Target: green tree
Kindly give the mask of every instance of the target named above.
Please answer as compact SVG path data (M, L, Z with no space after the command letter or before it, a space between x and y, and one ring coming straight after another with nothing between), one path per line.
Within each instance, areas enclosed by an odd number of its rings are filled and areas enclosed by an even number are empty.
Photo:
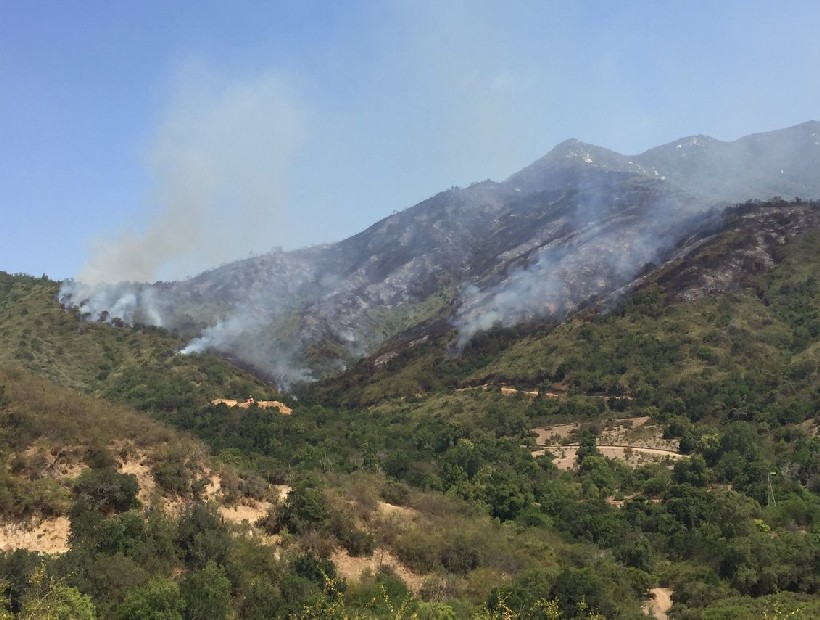
M130 592L117 611L117 617L123 620L184 620L185 602L181 595L179 586L172 580L162 577L155 577L143 586Z
M30 590L22 597L19 620L97 620L96 610L90 597L82 594L75 588L68 586L63 582L46 577L45 566L41 565L32 575L30 581Z
M182 558L188 567L195 568L203 568L210 560L222 566L227 562L230 546L230 537L218 513L213 505L200 502L191 504L179 520L177 536L177 543L182 553Z
M204 568L192 572L182 581L180 589L185 605L185 620L222 620L228 617L231 605L231 584L223 568L217 565L212 561L208 561Z
M312 527L316 527L324 522L328 515L324 494L318 482L314 479L310 478L295 483L283 505L278 509L276 517L276 529L280 530L286 528L293 533L304 533Z

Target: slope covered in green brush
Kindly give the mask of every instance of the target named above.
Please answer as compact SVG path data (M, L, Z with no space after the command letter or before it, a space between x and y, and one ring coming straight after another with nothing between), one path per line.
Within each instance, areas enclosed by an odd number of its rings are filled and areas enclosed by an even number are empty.
M185 356L177 354L186 343L174 334L157 328L141 325L129 326L117 321L111 324L84 321L77 311L62 308L57 300L60 284L46 279L0 272L0 361L13 362L60 384L97 395L131 403L141 408L172 410L184 404L203 403L218 397L246 399L250 393L260 400L271 393L271 387L216 355Z
M820 315L817 274L820 270L820 210L817 204L776 202L744 205L708 223L680 246L674 259L638 279L631 294L599 300L561 324L525 324L513 329L496 328L476 336L461 352L453 349L456 333L440 324L391 343L341 377L321 384L315 392L322 399L362 404L395 397L488 383L507 384L523 388L635 397L638 405L660 405L664 399L683 397L689 407L701 408L707 395L719 412L743 401L749 416L757 406L789 408L794 419L808 417L817 398Z
M55 284L31 278L5 276L0 332L13 365L0 372L2 422L9 439L3 479L5 518L57 514L70 518L70 550L52 557L23 551L0 554L8 606L16 611L55 595L87 601L104 617L143 617L171 607L170 617L311 618L645 618L651 596L672 602L668 617L680 620L703 618L815 617L820 611L820 442L818 438L820 321L820 216L816 203L774 201L737 207L705 224L677 246L661 269L648 269L616 297L598 297L562 323L531 323L479 333L459 352L455 330L435 315L333 380L303 390L289 417L257 407L234 409L208 402L215 396L272 396L268 388L212 355L176 356L181 341L159 330L83 322L54 303ZM153 417L199 437L202 461L219 471L223 492L255 509L254 524L233 527L216 501L195 503L177 515L147 502L136 504L127 474L108 471L113 432L161 439L171 431L108 399L129 402ZM147 461L156 483L172 489L185 471L184 496L207 499L207 473L169 448ZM89 441L74 450L90 469L70 484L41 473L87 426ZM96 395L80 397L29 373L35 372ZM290 494L275 501L283 483Z

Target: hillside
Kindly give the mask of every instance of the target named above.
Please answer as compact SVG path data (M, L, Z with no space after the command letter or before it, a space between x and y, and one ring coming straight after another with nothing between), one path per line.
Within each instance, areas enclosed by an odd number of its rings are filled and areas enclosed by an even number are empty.
M572 139L559 145L541 159L502 182L486 181L448 190L386 218L358 234L337 243L289 252L278 251L223 266L182 282L101 285L66 282L61 298L94 320L118 317L126 322L156 325L175 330L189 340L185 352L222 351L274 379L282 388L333 375L380 347L385 341L434 317L450 321L458 328L460 347L498 322L507 328L533 320L560 319L584 304L628 285L643 268L667 261L673 248L725 204L775 196L820 198L816 172L820 166L819 123L812 122L727 143L701 136L682 139L630 157Z
M669 618L817 616L819 587L816 568L820 550L820 474L818 344L818 209L815 203L774 201L740 206L693 229L658 270L647 269L617 297L599 296L565 321L532 322L478 334L455 356L456 331L446 322L433 318L339 376L303 391L290 416L256 406L232 409L212 402L216 397L274 399L277 394L215 356L175 356L183 341L158 329L86 321L57 305L55 283L22 276L4 276L0 329L8 361L0 374L2 425L10 446L4 456L5 531L18 537L27 518L63 519L70 536L54 556L19 550L0 554L9 608L22 611L56 596L95 608L101 617L134 617L171 608L177 617L469 617L639 618L652 601L670 600ZM88 396L30 373L82 388ZM131 402L141 413L111 400Z
M711 206L689 186L723 160L750 166L748 182L758 188L815 191L795 155L812 159L814 124L725 144L698 137L630 158L572 140L502 184L487 182L443 193L340 244L249 259L181 283L113 286L74 306L49 279L0 273L0 614L34 617L47 605L63 605L70 617L143 618L622 618L706 618L817 617L820 612L820 284L820 202L805 199L750 201L726 208ZM716 176L702 186L732 197L743 188ZM799 171L778 185L769 167L789 162ZM290 397L280 394L269 379L294 381ZM175 330L149 325L165 313L173 314ZM745 157L771 147L757 168ZM309 382L317 368L331 376Z
M693 375L714 383L722 376L714 371L723 365L743 368L745 373L771 363L785 370L794 364L808 369L801 385L808 388L816 377L814 342L818 335L818 311L813 270L820 261L817 251L820 217L817 203L748 203L714 218L682 242L661 269L649 271L634 282L632 293L599 299L565 323L530 323L508 330L500 326L474 339L459 355L451 348L458 335L452 327L435 323L389 343L340 377L317 386L316 394L326 394L329 401L365 404L387 397L397 397L486 383L506 384L527 389L571 389L581 393L639 396L662 385L660 376L679 380Z
M66 311L57 301L60 285L46 279L0 272L0 362L12 362L64 386L99 396L130 403L144 409L172 410L185 404L203 404L216 397L246 398L251 394L260 400L276 394L270 386L225 360L213 355L190 357L177 354L186 342L176 335L147 325L129 325L116 321L108 323L87 321L76 310Z

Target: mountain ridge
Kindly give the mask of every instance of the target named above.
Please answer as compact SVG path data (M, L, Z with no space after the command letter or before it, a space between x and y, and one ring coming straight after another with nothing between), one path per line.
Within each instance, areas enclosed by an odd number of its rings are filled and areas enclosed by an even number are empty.
M491 325L568 315L587 299L620 290L645 264L657 264L714 206L779 195L820 196L818 123L814 122L725 142L692 136L629 157L575 140L565 141L534 163L501 182L487 181L444 191L337 243L287 252L274 252L216 268L186 281L151 285L124 284L92 289L71 282L64 287L62 300L95 318L120 314L125 321L161 325L193 339L184 352L194 353L211 348L235 356L287 385L337 373L396 334L442 312L459 330L460 345Z

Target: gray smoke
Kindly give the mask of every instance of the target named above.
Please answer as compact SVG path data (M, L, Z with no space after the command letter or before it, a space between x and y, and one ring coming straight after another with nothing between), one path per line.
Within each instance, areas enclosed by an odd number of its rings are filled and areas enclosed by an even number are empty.
M215 324L205 329L200 336L191 341L180 353L184 355L191 355L213 350L229 354L263 372L276 382L279 389L287 390L294 384L314 381L312 373L297 361L303 347L298 338L285 342L281 340L268 340L260 338L259 334L269 329L276 330L275 325L287 317L286 308L265 301L262 297L251 296L230 310L226 316Z
M695 223L691 216L703 208L690 201L671 199L656 200L638 210L601 192L601 188L585 187L582 191L575 213L570 219L570 234L553 239L537 249L524 266L511 268L501 280L481 287L474 284L465 287L461 295L461 303L454 320L458 333L456 345L460 351L477 333L497 326L511 327L520 323L548 318L559 320L585 302L606 294L628 283L645 265L658 263L664 255Z
M95 320L121 319L126 322L175 328L179 319L173 300L167 298L167 289L143 284L159 279L179 278L255 252L267 252L279 242L289 170L305 136L305 114L286 79L272 73L239 80L218 76L197 63L183 66L176 77L175 90L146 159L152 183L142 226L94 242L90 259L73 280L64 282L60 295L64 304L77 306L85 317ZM186 348L187 353L212 349L227 351L237 347L243 333L258 327L272 315L255 300L248 299L228 310L221 320ZM278 350L274 370L284 375L303 376L301 368L288 372L287 354ZM250 345L242 347L265 369L272 364L263 358L275 352L255 351Z
M147 159L152 181L144 223L136 230L128 230L94 242L90 259L73 280L63 287L62 296L82 301L84 310L96 316L105 311L129 321L144 301L138 286L118 284L122 282L147 282L159 279L179 278L254 252L266 251L277 244L289 169L304 138L305 116L285 79L276 75L263 75L237 81L216 75L200 65L192 63L182 67L177 76L175 92L159 126ZM163 325L163 316L160 309L146 310L149 323Z

